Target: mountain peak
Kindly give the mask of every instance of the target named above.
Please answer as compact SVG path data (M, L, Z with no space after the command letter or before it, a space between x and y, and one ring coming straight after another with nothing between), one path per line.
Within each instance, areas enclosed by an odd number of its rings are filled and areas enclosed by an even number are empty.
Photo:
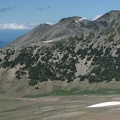
M55 40L60 40L64 38L67 38L71 36L79 35L84 32L86 34L90 33L88 32L92 32L94 33L98 31L96 30L100 30L108 28L111 26L114 26L119 23L120 19L120 11L116 10L112 10L99 18L97 20L93 21L86 20L84 17L75 16L64 18L63 18L57 23L53 25L46 24L41 24L35 28L27 34L19 38L10 45L17 46L21 46L33 42L33 43L39 41L39 42L44 41ZM22 44L19 44L20 43Z
M74 16L72 17L63 18L58 22L64 22L73 21L71 20L77 21L83 18L78 16Z
M113 25L118 24L118 23L120 20L120 11L118 10L111 10L111 11L105 14L96 20L94 21L96 22L100 25L99 26L103 25L101 26L105 27L109 27Z
M109 12L107 13L113 13L111 14L115 13L113 14L117 13L120 13L120 10L112 10Z
M103 21L103 19L109 21L111 19L118 19L116 18L120 17L120 11L118 10L111 10L111 11L105 14L96 20L97 21L102 19Z
M120 60L120 18L120 11L110 11L98 19L94 21L83 20L83 18L75 16L76 17L71 17L65 18L60 20L60 22L50 26L46 24L42 24L35 28L27 34L19 38L13 43L8 47L2 51L0 51L0 63L1 71L3 71L0 76L2 81L4 77L6 81L6 76L5 72L7 71L7 83L9 79L11 81L16 79L20 79L24 80L25 79L29 81L29 85L34 85L40 82L51 80L52 81L60 80L70 82L75 80L86 81L90 83L95 82L101 82L106 81L108 82L113 80L116 81L120 81L120 66L119 68ZM15 70L13 77L9 77L8 70L11 75L11 70ZM40 88L41 90L44 87Z

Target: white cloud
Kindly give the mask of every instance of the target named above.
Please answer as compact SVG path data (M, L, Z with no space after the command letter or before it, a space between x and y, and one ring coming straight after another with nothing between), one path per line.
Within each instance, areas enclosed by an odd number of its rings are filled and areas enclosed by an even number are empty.
M52 25L56 24L53 22L46 22L46 24Z
M41 23L37 23L31 24L33 23L29 24L23 24L9 23L3 23L5 24L0 24L0 29L8 29L19 30L28 29L32 29L40 24ZM46 24L52 25L56 23L53 22L46 22Z
M39 24L22 24L10 23L6 23L4 24L0 24L0 29L9 29L18 30L27 29L31 29L38 25Z
M50 6L48 6L44 8L42 7L38 7L37 10L41 10L42 11L50 9Z
M14 10L15 6L11 7L0 8L0 13L7 12L5 11L10 11Z
M103 14L99 14L95 16L92 18L93 21L101 17L102 15Z

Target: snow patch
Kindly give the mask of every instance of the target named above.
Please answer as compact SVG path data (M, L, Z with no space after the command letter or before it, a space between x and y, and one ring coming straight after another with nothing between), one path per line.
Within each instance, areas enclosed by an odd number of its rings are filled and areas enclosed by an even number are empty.
M83 16L80 20L79 18L79 21L86 20L85 16L84 18Z
M96 104L89 106L88 107L88 108L92 108L103 107L111 106L120 105L120 102L112 101L114 102L107 102Z
M102 15L103 14L99 14L95 16L91 19L94 21L101 17Z
M75 21L76 23L82 21L83 20L87 20L85 19L87 18L83 17L80 19Z
M54 40L50 40L46 41L43 41L43 43L48 43L56 41Z

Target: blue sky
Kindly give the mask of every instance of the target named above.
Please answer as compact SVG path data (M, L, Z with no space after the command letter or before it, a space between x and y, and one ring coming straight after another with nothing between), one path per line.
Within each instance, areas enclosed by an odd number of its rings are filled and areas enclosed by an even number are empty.
M87 18L92 20L94 17L102 15L111 10L120 10L120 0L0 0L0 29L24 29L28 28L29 29L37 25L37 24L49 22L47 23L54 23L58 22L61 18L72 16L79 16Z

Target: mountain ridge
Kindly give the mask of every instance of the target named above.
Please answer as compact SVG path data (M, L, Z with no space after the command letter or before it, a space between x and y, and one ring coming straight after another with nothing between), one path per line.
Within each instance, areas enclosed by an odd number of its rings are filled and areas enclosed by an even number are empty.
M119 20L120 15L120 11L111 11L94 21L90 21L77 17L70 17L67 19L62 19L54 25L48 25L46 24L38 26L27 34L19 38L4 49L0 50L0 67L1 72L0 76L3 83L3 78L9 81L23 80L27 81L29 86L33 86L38 84L42 84L42 82L46 82L53 81L53 83L57 81L64 81L63 83L65 84L65 80L67 85L72 82L79 81L78 84L82 82L87 81L91 84L91 83L112 82L114 81L119 82L120 80L120 60L119 62L120 56L120 18ZM8 73L12 73L12 77L6 78L5 74L5 70ZM46 35L50 35L47 38ZM21 43L21 45L17 44Z
M74 36L82 31L87 31L89 32L94 30L94 32L100 29L107 29L105 28L109 27L109 23L107 23L107 22L111 20L111 23L117 17L115 16L119 17L119 11L112 10L99 18L98 19L94 21L90 21L85 19L81 17L75 16L61 19L59 22L53 25L46 24L42 24L38 26L31 31L27 34L17 39L12 43L9 45L18 46L21 44L21 46L22 46L31 42L42 41L56 39L67 38L69 36ZM17 41L22 42L17 44ZM114 17L109 17L112 16L113 16L114 13ZM106 23L106 18L108 20ZM103 21L102 19L103 17Z

